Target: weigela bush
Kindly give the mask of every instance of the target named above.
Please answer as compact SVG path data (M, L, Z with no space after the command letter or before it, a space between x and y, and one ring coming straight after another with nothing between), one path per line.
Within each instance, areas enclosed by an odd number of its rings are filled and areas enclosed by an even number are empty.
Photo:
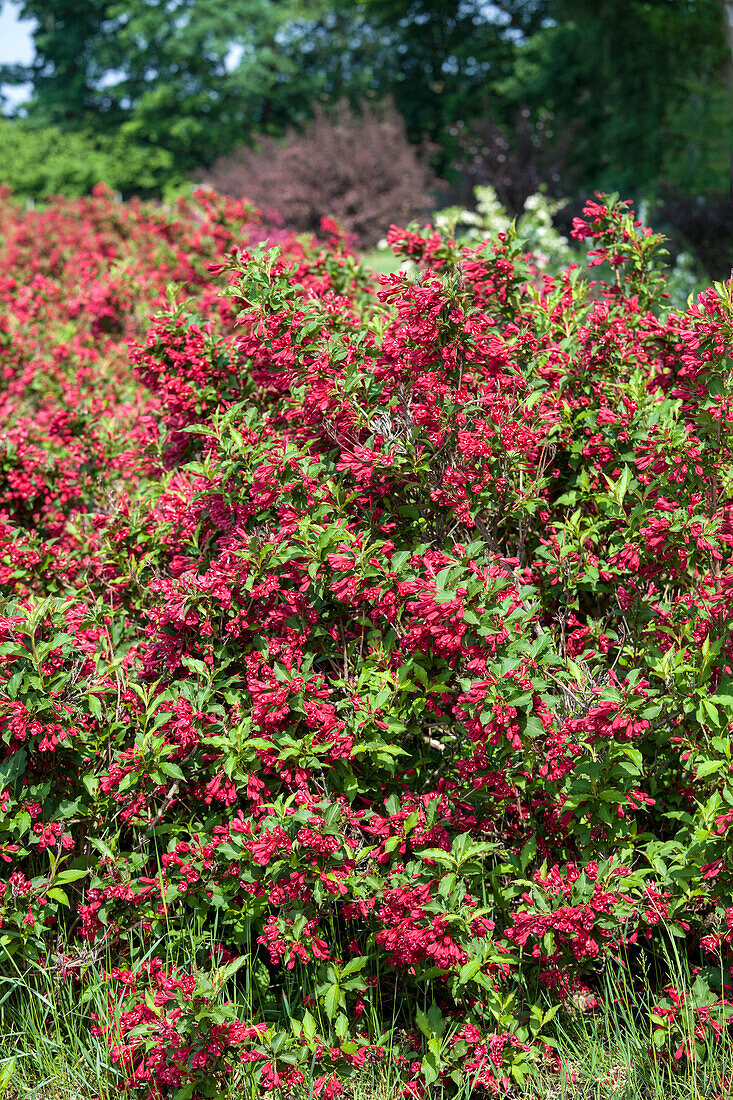
M90 966L105 970L110 1013L95 1020L129 1093L141 1097L213 1095L233 1073L251 1073L264 1089L305 1085L329 1097L366 1064L396 1058L415 1096L436 1082L475 1082L496 1095L550 1054L555 1014L602 1011L606 972L622 967L630 984L653 981L655 1043L673 1065L727 1028L733 960L733 871L727 834L733 820L733 619L732 288L716 283L683 313L665 310L658 238L638 224L624 203L598 196L573 229L590 244L590 268L569 267L554 278L538 270L511 231L470 249L431 229L390 229L391 246L414 264L375 283L336 231L324 245L284 235L275 249L256 242L271 234L248 207L207 194L167 212L97 196L31 213L2 204L2 548L0 841L5 873L0 943L18 969L42 962L78 976L82 999ZM665 960L684 951L695 977L690 989L674 989Z

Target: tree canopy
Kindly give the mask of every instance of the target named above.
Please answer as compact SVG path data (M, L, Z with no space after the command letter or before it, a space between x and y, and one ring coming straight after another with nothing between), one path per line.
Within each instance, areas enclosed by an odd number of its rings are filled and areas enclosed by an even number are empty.
M171 149L180 168L209 162L245 134L269 125L271 112L283 124L302 92L291 54L278 48L277 33L295 14L289 5L268 0L232 0L224 6L216 0L49 0L23 0L21 16L36 19L35 58L29 67L14 67L5 78L31 81L34 90L28 113L35 120L68 128L118 129L142 143Z

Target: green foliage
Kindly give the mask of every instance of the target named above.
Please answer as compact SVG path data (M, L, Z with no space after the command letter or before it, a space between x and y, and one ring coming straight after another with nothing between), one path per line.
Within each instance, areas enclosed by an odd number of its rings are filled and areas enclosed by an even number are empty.
M613 1008L599 1016L590 1015L583 997L576 998L573 1013L555 1021L554 1050L561 1072L532 1067L520 1095L527 1100L575 1100L587 1097L600 1100L701 1100L708 1097L729 1098L733 1065L733 1045L729 1030L722 1030L718 1041L696 1035L700 1014L717 1020L721 1009L714 1007L706 971L699 972L672 950L665 956L665 965L674 981L673 989L677 1000L683 999L685 1011L669 1022L667 1008L675 1002L669 996L657 1001L647 992L632 988L625 959L605 976L605 1001ZM679 1046L695 1051L695 1058L683 1058Z
M361 7L372 35L382 46L377 75L381 94L390 95L405 118L409 132L416 141L426 137L439 144L438 166L446 169L447 161L444 151L453 148L452 125L458 120L469 120L479 114L500 79L509 77L513 68L517 38L539 26L542 15L549 12L548 0L512 0L499 6L488 6L479 0L457 3L452 0L365 0Z
M546 195L538 193L528 197L525 201L523 213L515 220L516 233L541 267L556 273L564 266L580 258L579 250L570 246L569 241L553 226L553 217L564 205L562 201L549 199ZM461 241L474 246L496 238L499 233L509 233L513 223L507 211L499 201L495 191L490 185L475 188L476 210L470 210L454 207L439 211L435 216L435 224L442 231L448 230L456 233Z
M65 130L89 128L109 135L120 133L127 143L166 149L178 168L189 169L211 160L255 128L266 128L276 119L282 124L298 112L304 89L298 85L293 57L277 48L277 34L287 17L294 15L292 7L261 0L236 0L224 6L214 0L183 0L175 5L111 0L25 0L20 6L20 16L38 21L34 37L37 57L29 67L5 67L5 79L33 81L33 97L28 109L30 116L42 123L57 124Z
M499 201L494 189L487 185L475 188L475 210L455 206L436 212L433 220L439 231L454 233L463 243L474 246L496 238L499 233L515 234L532 257L533 263L542 271L556 275L570 263L581 264L587 263L587 249L575 241L571 242L554 227L553 218L565 205L562 200L551 199L541 192L526 197L522 213L514 220ZM692 257L688 253L680 252L666 272L666 304L675 309L685 310L689 297L704 289L705 284ZM649 211L648 204L642 204L641 217L646 222Z
M163 185L174 178L172 157L165 149L140 146L120 135L108 137L80 132L65 133L55 126L36 127L20 121L0 119L0 138L4 153L0 170L0 181L20 197L34 198L54 194L73 196L87 194L99 181L124 194L159 191Z
M603 4L589 4L583 0L555 0L547 25L521 43L512 77L495 88L505 105L526 106L536 121L545 116L557 142L570 130L573 136L572 159L578 188L618 189L637 195L662 180L705 192L728 188L729 131L733 117L730 93L724 85L732 64L724 30L724 6L717 0L691 0L674 4L664 0L612 0Z

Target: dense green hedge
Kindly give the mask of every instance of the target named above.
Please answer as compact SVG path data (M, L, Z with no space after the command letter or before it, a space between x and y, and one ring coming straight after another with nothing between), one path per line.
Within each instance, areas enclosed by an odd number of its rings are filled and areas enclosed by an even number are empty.
M110 137L79 132L65 132L54 126L37 127L17 120L2 119L0 123L0 140L3 150L0 180L19 197L36 198L54 194L77 196L89 193L96 183L103 182L123 194L158 192L176 181L172 156L167 150L134 144L121 135Z

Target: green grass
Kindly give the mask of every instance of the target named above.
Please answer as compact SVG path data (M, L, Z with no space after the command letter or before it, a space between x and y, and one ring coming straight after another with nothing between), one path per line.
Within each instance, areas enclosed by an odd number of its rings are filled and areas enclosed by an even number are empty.
M613 1006L613 1012L583 1011L581 1005L555 1017L552 1038L561 1068L537 1063L522 1085L514 1083L505 1095L506 1100L716 1100L733 1096L733 1040L726 1033L718 1042L704 1041L695 1060L673 1058L673 1047L694 1027L694 1018L684 1019L670 1047L660 1050L655 1046L653 1012L657 998L635 993L622 970L605 974L605 1003ZM23 973L13 970L12 959L0 974L0 1100L120 1100L120 1078L103 1040L92 1034L93 1013L105 1020L108 1011L104 979L98 965L87 965L80 981L55 966L34 966ZM366 1067L360 1076L344 1082L343 1100L398 1100L403 1085L394 1066ZM236 1071L220 1100L255 1100L260 1094L250 1078ZM664 965L679 988L691 989L695 976L678 956ZM272 1100L312 1100L312 1081L297 1090L273 1094ZM428 1091L429 1098L447 1100L449 1094L436 1087ZM466 1100L472 1092L468 1077L458 1100ZM488 1095L478 1089L477 1097Z
M525 1088L516 1094L526 1100L665 1100L716 1100L733 1096L733 1037L728 1029L715 1043L709 1037L699 1045L695 1059L675 1058L673 1049L685 1040L695 1043L693 1015L683 1016L672 1042L659 1048L655 1043L654 1009L659 999L652 994L641 996L632 989L621 969L605 976L605 1003L613 1006L613 1011L575 1012L556 1017L554 1039L561 1066L561 1072L535 1069L527 1080ZM673 959L665 959L665 967L677 988L691 990L695 979L686 960L675 954Z
M370 268L377 274L390 274L399 270L403 262L403 258L396 256L390 249L374 249L364 253L362 259L365 265Z
M121 1078L104 1041L92 1033L93 1013L101 1020L106 1019L108 1010L104 979L96 966L86 968L81 982L51 967L33 966L24 974L7 972L0 975L0 1100L121 1100ZM399 1100L403 1084L392 1066L373 1066L365 1069L357 1081L348 1081L343 1100ZM235 1070L227 1089L220 1094L220 1100L258 1100L262 1094L250 1078ZM312 1100L312 1081L299 1090L272 1094L272 1100ZM12 972L12 959L5 969Z
M82 993L69 979L55 978L49 971L38 968L26 977L6 976L1 979L2 1001L0 1008L0 1099L5 1100L96 1100L109 1100L116 1091L115 1075L105 1044L91 1033L90 1013L96 1007L104 1014L106 1006L101 1002L94 1006L95 994L101 994L101 982L93 980Z
M527 1080L524 1088L512 1094L525 1100L681 1100L714 1100L732 1095L729 1082L733 1076L733 1054L730 1043L719 1044L695 1064L684 1060L672 1074L658 1055L650 1054L646 1035L617 1016L607 1016L596 1032L566 1034L559 1039L558 1048L562 1064L561 1073L534 1071Z

